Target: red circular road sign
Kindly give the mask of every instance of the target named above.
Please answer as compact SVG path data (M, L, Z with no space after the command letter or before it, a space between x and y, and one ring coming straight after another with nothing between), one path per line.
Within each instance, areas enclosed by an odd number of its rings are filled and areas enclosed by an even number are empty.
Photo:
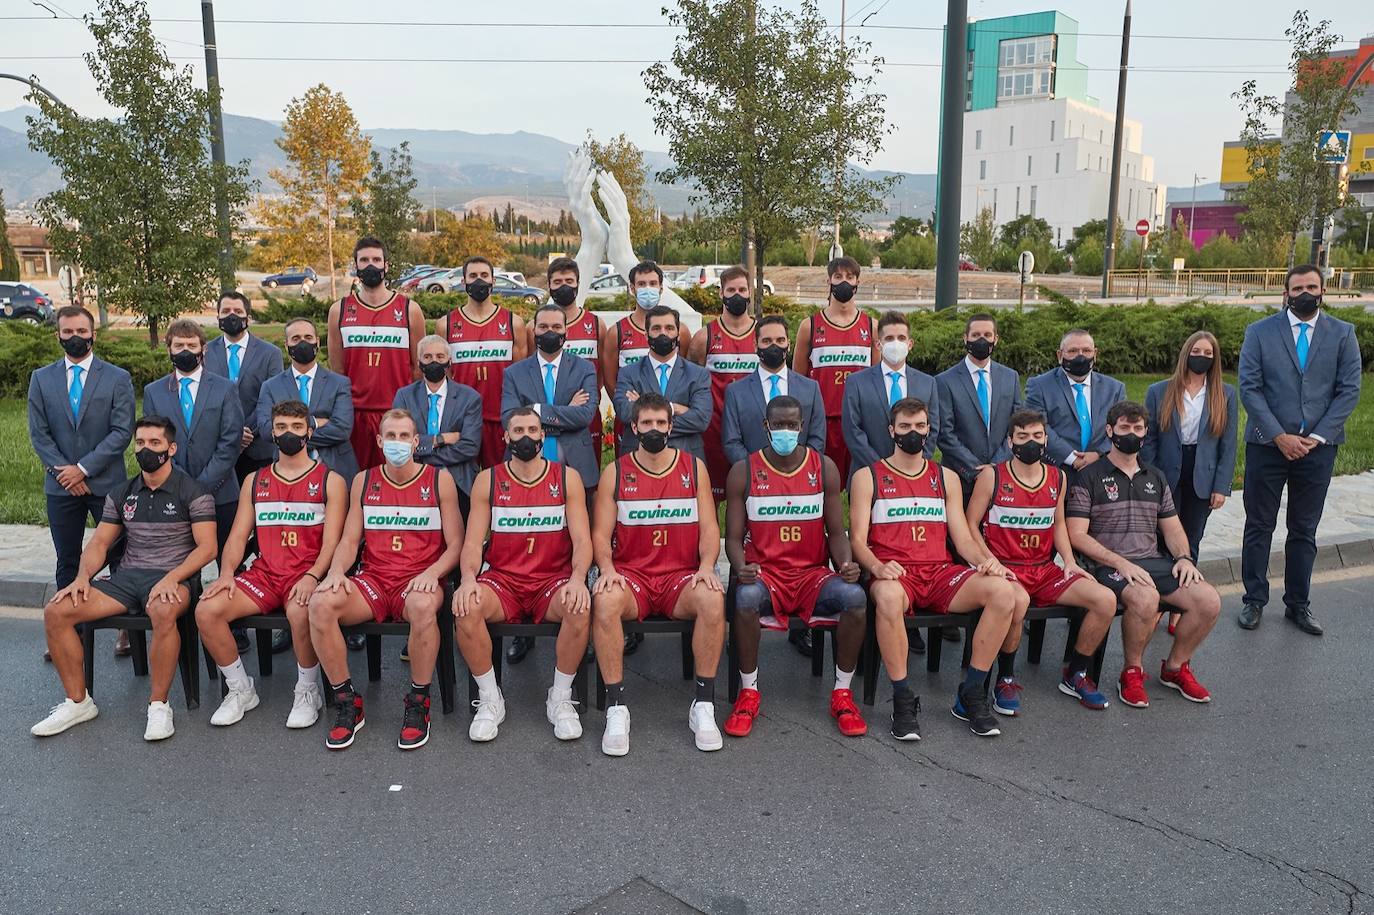
M1150 231L1150 222L1146 219L1141 219L1136 223L1135 230L1136 234L1143 237L1148 235Z

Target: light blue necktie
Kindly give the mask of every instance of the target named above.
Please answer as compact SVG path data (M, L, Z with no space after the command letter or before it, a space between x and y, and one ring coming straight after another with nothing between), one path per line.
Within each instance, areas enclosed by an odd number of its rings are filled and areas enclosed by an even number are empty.
M239 352L242 348L242 344L233 343L229 345L228 369L230 381L237 383L241 368L241 357Z
M981 412L985 426L990 426L990 394L987 379L987 369L978 369L978 376L977 393Z
M769 379L770 385L770 390L767 400L769 401L778 396L780 392L779 388L780 382L778 375L771 375Z
M892 371L888 373L890 378L889 399L889 405L891 406L901 399L902 395L901 389L899 383L900 373L896 371Z
M180 383L181 388L180 395L180 403L186 428L190 430L194 407L194 399L191 392L192 379L188 378L181 378Z
M69 389L69 399L74 419L78 415L83 389L83 384L81 376L83 371L82 367L74 365L71 368L72 374L72 382Z
M545 374L544 381L545 403L550 405L554 404L555 387L554 368L553 364L547 362L544 366ZM545 458L551 461L557 459L557 441L546 432L543 443L542 453Z
M1298 326L1299 335L1296 341L1296 351L1300 369L1305 372L1309 351L1310 343L1308 335L1310 327L1307 323L1299 323Z
M1080 430L1080 451L1086 451L1092 438L1092 424L1084 389L1085 383L1077 383L1073 385L1075 392L1075 402Z
M431 436L437 435L439 431L439 419L440 421L438 406L439 394L431 392L429 395L429 403L427 415L427 434Z
M310 377L307 375L300 375L298 378L298 388L301 401L308 406L310 398Z
M666 395L668 383L668 378L669 366L665 364L658 366L660 390L660 393Z

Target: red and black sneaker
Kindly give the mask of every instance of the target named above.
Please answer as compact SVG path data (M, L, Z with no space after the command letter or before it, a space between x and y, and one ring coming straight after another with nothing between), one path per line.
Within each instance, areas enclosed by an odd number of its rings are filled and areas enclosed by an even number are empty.
M362 729L365 723L363 700L361 696L353 692L342 691L335 693L336 709L336 719L326 738L327 749L342 750L352 745L357 730Z
M834 689L831 694L831 714L836 720L838 728L842 735L852 737L865 735L867 731L867 725L855 703L850 689Z
M755 719L759 712L760 700L760 694L756 689L742 688L733 709L725 721L723 727L725 733L734 737L744 737L750 734Z
M1121 672L1118 687L1118 693L1123 703L1136 708L1145 708L1149 706L1150 701L1144 687L1145 674L1140 667L1127 667Z
M404 699L403 723L398 740L398 748L402 750L412 750L424 746L429 739L430 727L430 696L412 691L407 693Z
M1212 700L1209 691L1199 683L1193 674L1189 662L1184 662L1178 671L1172 673L1168 670L1166 662L1161 662L1160 680L1163 685L1176 689L1186 698L1196 703L1207 703Z

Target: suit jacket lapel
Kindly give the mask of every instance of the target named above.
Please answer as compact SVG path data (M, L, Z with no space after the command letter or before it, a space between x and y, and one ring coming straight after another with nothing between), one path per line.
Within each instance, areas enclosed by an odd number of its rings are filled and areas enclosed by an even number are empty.
M766 417L767 402L765 398L764 390L756 371L743 379L750 398L756 409L761 423ZM792 391L790 370L789 369L788 382L789 386L788 391ZM805 411L803 411L803 419L805 419Z
M571 397L566 390L571 379L571 355L565 354L560 360L558 367L555 372L554 384L555 404L569 403Z
M216 377L203 370L196 392L195 400L192 410L191 428L188 433L188 439L200 425L205 408L210 402L207 389L212 383L209 378Z
M456 401L460 390L458 384L450 380L446 383L445 392L444 406L441 412L440 423L441 429L446 428L449 424L454 412L457 408Z
M972 378L965 364L962 362L956 365L960 370L957 374L959 380L957 384L969 403L974 413L980 420L979 425L986 438L987 434L986 425L982 423L982 408L978 399L977 390ZM991 371L989 371L989 378L988 382L990 393L994 391L996 386L991 383Z
M1077 423L1077 408L1076 397L1073 385L1066 374L1061 369L1056 372L1056 383L1060 386L1068 404L1072 415ZM1091 415L1092 404L1090 400L1089 406ZM1085 392L1091 398L1091 392Z
M1279 319L1277 322L1282 340L1299 373L1303 370L1298 358L1292 327L1288 318L1288 313L1286 309L1275 316ZM1311 362L1312 348L1316 334L1313 333L1314 340L1309 341L1309 363Z

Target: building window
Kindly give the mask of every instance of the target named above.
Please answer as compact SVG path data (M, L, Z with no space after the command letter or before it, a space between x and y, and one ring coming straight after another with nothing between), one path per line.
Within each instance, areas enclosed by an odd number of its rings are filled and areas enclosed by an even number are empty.
M1131 189L1128 189L1128 196L1127 219L1133 218L1134 212L1134 191L1132 187Z
M1027 176L1031 176L1032 172L1032 167L1033 157L1028 155L1027 158Z
M975 150L981 150L982 146L982 130L978 128L975 132Z
M1050 129L1049 138L1052 143L1055 140L1056 124L1055 120L1051 120L1050 125Z
M980 160L979 165L979 180L986 180L986 160Z
M997 218L998 198L998 189L994 186L993 195L993 204L992 211L994 222Z
M1103 157L1098 155L1098 168L1099 172L1103 171Z
M1066 128L1065 137L1071 137L1072 133L1072 122L1070 118L1066 123Z
M1025 38L1010 39L999 42L998 99L1014 99L1048 95L1052 91L1055 50L1055 38L1052 34Z
M1021 214L1020 210L1021 202L1021 190L1018 184L1015 190L1015 216L1019 217Z
M1055 158L1055 174L1060 174L1060 153L1056 151Z
M1104 142L1104 130L1099 128L1099 138L1098 143L1100 144Z
M1374 146L1369 147L1364 147L1362 159L1367 160L1374 160Z
M1032 218L1036 216L1037 202L1037 186L1032 185L1030 188L1029 207L1029 214Z
M1009 125L1009 138L1008 142L1009 146L1014 145L1014 125Z

